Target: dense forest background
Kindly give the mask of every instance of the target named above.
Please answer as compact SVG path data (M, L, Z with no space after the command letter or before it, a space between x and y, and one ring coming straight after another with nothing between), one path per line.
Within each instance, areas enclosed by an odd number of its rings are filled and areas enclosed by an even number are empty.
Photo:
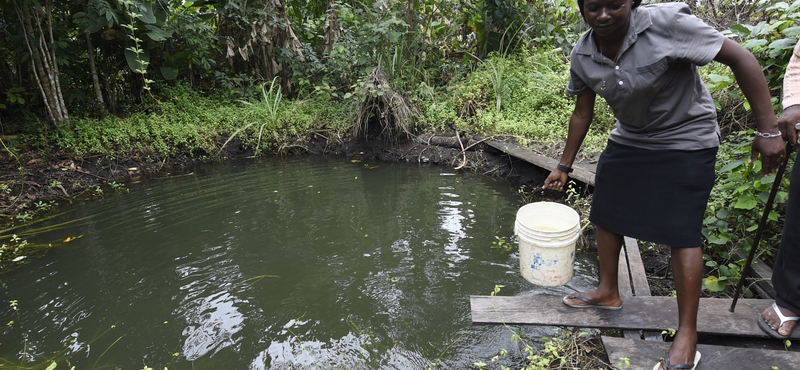
M495 51L507 57L523 50L561 50L565 55L585 27L573 0L420 0L401 1L307 0L156 1L138 0L10 0L0 5L0 92L0 134L9 135L44 128L68 127L77 119L102 119L108 115L123 116L142 107L142 101L164 97L164 88L182 83L195 91L233 99L245 99L259 92L252 87L276 81L284 98L303 99L313 95L325 95L342 101L364 99L370 76L377 68L393 89L408 99L436 93L451 86ZM778 97L780 77L797 35L798 1L793 4L780 1L700 0L687 2L698 16L742 42L760 58ZM506 93L499 89L495 101Z

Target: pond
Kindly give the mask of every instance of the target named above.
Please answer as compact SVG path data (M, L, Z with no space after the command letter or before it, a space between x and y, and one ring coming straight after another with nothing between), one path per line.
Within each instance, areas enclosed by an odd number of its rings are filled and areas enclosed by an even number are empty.
M464 368L476 361L486 361L502 349L517 348L511 340L514 329L534 339L553 334L553 328L471 325L468 296L489 294L497 284L503 285L500 295L565 294L595 285L596 259L578 251L576 277L566 286L550 288L536 287L520 277L517 253L502 254L491 246L499 236L516 248L513 228L516 210L523 204L516 184L439 166L388 162L362 162L339 157L301 156L261 160L243 160L207 165L125 186L130 191L60 207L64 214L46 222L47 226L72 221L71 225L28 238L29 242L54 244L54 248L22 268L0 276L0 314L4 320L0 346L0 367L45 366L58 359L60 368L93 369L106 368L139 369L145 367L179 369L383 369Z

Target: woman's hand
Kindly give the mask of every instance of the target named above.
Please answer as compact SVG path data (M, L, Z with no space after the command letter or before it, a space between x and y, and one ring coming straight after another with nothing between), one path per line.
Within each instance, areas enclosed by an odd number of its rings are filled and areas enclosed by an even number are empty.
M568 175L567 173L557 169L554 169L546 179L542 187L544 190L549 188L558 190L563 192L563 187L568 179Z
M751 157L748 163L752 163L761 155L762 170L762 175L765 176L777 171L780 166L784 161L785 153L785 148L784 143L781 137L763 138L765 137L756 136L753 141L751 148Z
M793 105L785 109L778 120L779 129L783 134L783 140L790 142L796 149L798 146L798 137L800 137L800 132L795 127L796 123L800 123L800 105Z

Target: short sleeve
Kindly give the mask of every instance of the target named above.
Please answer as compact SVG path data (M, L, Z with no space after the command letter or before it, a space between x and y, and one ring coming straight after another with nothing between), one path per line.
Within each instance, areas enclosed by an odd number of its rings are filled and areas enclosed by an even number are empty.
M577 96L582 94L586 92L590 88L586 84L571 67L570 70L570 78L567 86L565 90L565 94L573 96Z
M784 75L783 91L784 95L782 103L784 109L794 105L800 105L800 40L796 45Z
M674 55L680 60L688 61L701 66L710 63L718 53L726 37L697 17L691 14L689 7L684 3L678 3L678 11L675 13L673 23L673 39L677 42L671 43L676 49Z

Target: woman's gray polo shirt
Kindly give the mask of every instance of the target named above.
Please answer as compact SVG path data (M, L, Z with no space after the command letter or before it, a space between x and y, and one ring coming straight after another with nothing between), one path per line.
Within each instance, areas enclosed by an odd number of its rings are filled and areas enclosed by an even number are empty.
M571 54L571 76L565 94L580 95L590 90L601 96L609 103L617 120L616 127L608 138L621 144L648 149L698 150L719 146L720 139L714 103L698 73L697 66L711 62L722 46L724 36L692 14L685 3L662 3L638 7L632 10L628 33L619 52L616 63L599 53L591 29L581 36ZM605 80L605 89L601 88Z

